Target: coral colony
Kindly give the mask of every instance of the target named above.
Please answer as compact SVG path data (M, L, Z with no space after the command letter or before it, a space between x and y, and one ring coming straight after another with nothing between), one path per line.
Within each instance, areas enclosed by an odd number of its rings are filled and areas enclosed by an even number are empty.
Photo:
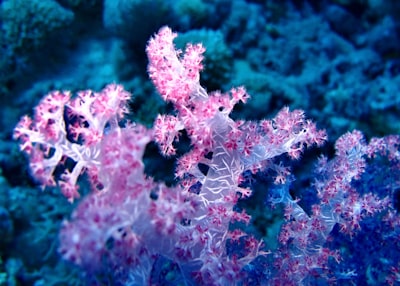
M368 144L358 130L346 133L336 141L334 158L321 156L316 164L311 186L316 198L306 207L289 191L294 179L289 167L290 160L297 162L306 148L323 145L328 136L300 111L285 107L272 119L257 122L231 119L230 115L236 104L245 104L249 97L244 87L233 88L227 93L206 91L200 84L204 47L200 44L188 44L184 51L177 50L172 42L177 34L164 26L148 43L146 51L149 59L148 74L163 99L173 105L173 113L158 115L151 130L126 119L127 105L132 95L119 85L112 83L99 92L89 90L78 92L76 96L64 91L54 91L45 96L36 108L33 118L24 116L15 129L14 138L19 140L21 149L29 156L32 175L44 186L58 186L66 198L72 202L81 196L77 180L85 175L93 190L81 200L69 220L64 221L61 228L59 252L63 258L81 267L89 281L103 283L110 281L116 285L316 285L355 283L362 274L362 265L370 263L369 252L382 257L377 266L381 281L394 286L399 280L399 219L396 207L400 187L399 174L400 165L399 136L372 138ZM252 196L253 180L268 175L272 183L264 187L265 211L282 206L284 220L277 238L278 247L268 250L262 238L251 233L252 216L236 203ZM177 159L174 187L155 181L144 173L143 157L147 143L156 142L162 155L174 156L182 134L190 138L191 148ZM369 245L366 236L376 244Z

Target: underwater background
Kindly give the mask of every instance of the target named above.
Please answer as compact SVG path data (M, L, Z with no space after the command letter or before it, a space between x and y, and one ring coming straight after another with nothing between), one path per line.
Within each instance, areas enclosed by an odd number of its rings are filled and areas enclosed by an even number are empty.
M86 285L78 268L62 260L57 252L59 229L62 221L68 217L79 202L70 203L55 189L41 190L29 175L28 162L12 138L13 129L22 115L29 114L45 94L53 90L100 90L109 83L122 84L132 95L130 119L151 126L157 114L168 112L172 108L160 98L147 75L147 58L145 52L147 40L163 26L167 25L180 34L174 44L182 49L189 42L201 42L206 48L201 84L209 91L216 90L228 91L233 86L245 86L251 98L246 105L236 107L233 117L254 120L273 117L283 106L303 109L306 115L327 131L329 142L318 152L333 153L333 143L341 135L353 129L361 130L367 138L400 133L400 1L394 0L286 0L75 0L2 0L0 6L0 212L0 285ZM364 265L355 285L385 285L384 279L375 273L387 268L382 266L387 249L383 248L378 257L373 257ZM147 155L147 171L155 178L173 184L172 160L160 160L155 146ZM248 207L253 209L254 231L267 240L282 218L275 214L256 213L258 207L249 202ZM301 197L301 184L309 179L299 170L305 178L296 183L297 195ZM308 156L314 157L316 151L305 152L301 160L308 165ZM400 253L398 244L395 253Z

